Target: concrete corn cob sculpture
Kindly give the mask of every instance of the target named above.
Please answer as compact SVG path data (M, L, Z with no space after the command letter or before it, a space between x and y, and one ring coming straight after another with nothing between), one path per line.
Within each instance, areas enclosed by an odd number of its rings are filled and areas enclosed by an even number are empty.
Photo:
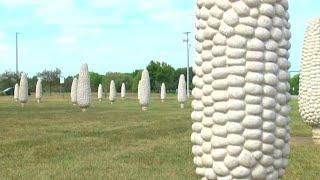
M91 92L90 81L90 77L87 64L82 64L79 75L78 83L77 88L77 103L80 108L81 108L82 112L85 112L89 107L91 103Z
M191 140L193 144L192 150L196 167L196 172L203 180L224 179L281 179L288 164L290 132L289 126L290 102L289 85L289 75L288 70L291 65L288 61L290 44L290 27L287 0L197 0L196 23L196 58L193 70L195 74L193 81L194 86L193 93L194 99L192 106L194 110L191 115L193 120Z
M305 39L304 43L303 48L300 77L299 100L299 110L304 121L313 128L313 139L316 144L320 144L320 18L316 18L311 20L308 28L305 35Z
M181 109L185 108L184 107L184 104L187 98L186 89L186 85L185 76L182 74L181 74L179 79L178 90L178 101L180 104Z
M166 88L165 83L162 83L161 88L160 97L162 102L164 102L164 101L166 97Z
M121 96L122 100L124 100L126 95L126 88L125 83L122 83L121 90Z
M140 89L140 94L139 101L143 111L146 111L148 108L150 101L151 90L150 87L150 80L148 70L144 70L142 74L140 85L139 91Z
M72 83L71 90L71 101L75 107L77 104L77 93L78 79L76 78L74 78Z
M98 99L101 103L103 96L103 89L102 84L99 84L98 91Z
M117 94L115 83L113 79L110 84L109 99L112 105L116 100L116 96Z
M36 99L38 103L40 103L42 98L42 80L43 79L39 78L36 85Z
M27 75L24 73L22 73L20 81L19 94L19 100L23 108L25 105L28 101L28 82Z
M15 84L14 93L14 100L17 102L19 99L19 84L17 83Z

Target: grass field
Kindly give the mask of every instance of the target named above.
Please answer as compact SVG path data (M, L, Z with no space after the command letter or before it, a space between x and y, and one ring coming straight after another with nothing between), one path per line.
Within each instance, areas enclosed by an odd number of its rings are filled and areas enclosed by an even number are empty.
M99 102L95 99L87 113L81 113L79 109L70 104L68 97L63 98L54 96L50 97L46 96L43 103L38 104L31 98L27 106L23 109L9 97L0 97L0 179L140 179L172 179L180 180L197 179L194 173L194 168L192 160L190 137L191 133L190 101L184 110L179 109L179 105L173 96L163 104L154 96L152 100L150 110L142 113L134 95L125 101L118 100L114 105L110 105L106 100ZM286 172L286 180L293 180L298 179L309 180L320 178L320 147L313 145L310 140L311 129L303 123L298 113L297 102L294 98L292 102L292 124L291 122L293 140L289 166Z

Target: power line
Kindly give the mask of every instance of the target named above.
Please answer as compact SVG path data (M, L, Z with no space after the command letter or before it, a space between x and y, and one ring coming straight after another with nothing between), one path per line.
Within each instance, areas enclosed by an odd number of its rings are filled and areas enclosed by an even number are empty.
M18 74L19 73L18 64L18 34L20 33L16 32L16 73Z
M186 35L186 39L183 40L183 42L185 42L187 46L187 97L190 97L190 88L189 84L190 80L189 75L189 58L190 60L189 55L190 51L189 48L189 44L190 46L189 41L189 34L192 32L183 32L185 33L182 33Z

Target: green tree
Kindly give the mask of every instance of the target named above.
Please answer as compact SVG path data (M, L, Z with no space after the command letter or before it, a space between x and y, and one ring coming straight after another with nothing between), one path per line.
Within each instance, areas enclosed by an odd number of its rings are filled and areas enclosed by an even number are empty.
M162 63L161 66L160 72L158 73L156 87L157 92L160 92L162 82L164 82L166 84L166 88L170 91L174 90L176 85L175 86L175 81L174 77L175 73L175 69L173 67L166 63Z
M74 77L75 76L69 76L65 78L64 84L64 88L66 91L67 92L71 92L71 88Z
M133 81L132 75L129 73L125 73L125 75L124 73L120 82L119 81L119 86L117 87L120 93L121 89L122 83L125 83L126 87L127 92L128 91L132 89Z
M298 95L299 93L299 84L300 74L298 74L294 76L290 79L290 87L291 85L290 89L290 93L293 95Z
M36 88L36 84L38 80L38 77L36 76L31 77L33 78L28 78L28 88L29 92L35 92Z
M58 68L54 69L56 70L45 70L42 72L37 74L38 77L42 78L43 82L43 84L42 84L44 88L42 89L46 89L45 87L49 86L49 92L51 97L52 88L55 87L58 89L59 83L60 85L61 70Z
M167 90L174 89L175 85L174 84L174 80L175 70L173 67L166 63L162 62L151 61L149 65L147 67L148 72L149 70L150 82L151 86L151 90L155 92L159 92L161 84L164 82L166 85Z
M20 73L18 73L11 71L6 71L0 75L0 90L6 89L4 88L14 87L16 83L19 83L20 79Z
M103 75L98 74L100 73L93 72L88 73L90 74L90 82L91 90L95 92L99 91L98 90L98 87L101 82L102 84L103 76Z
M111 80L114 80L116 86L117 92L119 92L121 91L121 87L122 83L124 83L126 84L126 88L127 90L131 89L132 85L133 79L131 75L131 74L115 72L107 72L105 76L102 81L104 83L102 83L105 90L105 92L109 92L109 88Z
M156 87L157 83L157 77L159 72L161 68L161 66L160 62L152 61L151 61L147 67L148 73L149 71L150 82L151 90L154 91Z

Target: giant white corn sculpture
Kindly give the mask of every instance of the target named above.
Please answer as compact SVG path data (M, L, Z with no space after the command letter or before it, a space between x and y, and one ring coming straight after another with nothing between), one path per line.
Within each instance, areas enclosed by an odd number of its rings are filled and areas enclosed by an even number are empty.
M17 83L15 84L14 93L14 100L17 102L19 99L19 84Z
M19 100L23 108L25 105L28 101L28 82L27 75L24 73L22 73L20 81L19 94Z
M301 115L305 122L313 128L313 139L316 144L320 144L320 18L316 18L311 20L308 28L305 35L305 39L303 47L303 52L301 66L300 77L299 100L299 108Z
M85 112L90 105L91 103L91 92L90 81L90 77L87 64L82 64L81 67L78 80L77 93L77 103L83 112Z
M71 88L71 101L75 107L77 104L77 93L78 79L75 77L73 80Z
M101 101L102 101L103 95L103 89L102 84L99 84L98 91L98 100Z
M192 150L196 167L196 174L205 180L222 179L282 179L288 163L290 133L289 122L290 107L288 103L290 99L289 88L289 75L288 70L291 65L288 61L290 44L290 35L289 27L288 0L197 0L196 23L196 64L194 68L195 76L193 80L194 87L193 92L194 99L192 106L194 110L191 115L193 120L191 140L193 144Z
M124 100L126 95L126 88L125 83L122 83L121 90L121 96L122 100Z
M40 103L42 98L42 80L43 79L39 78L36 85L36 99L38 103Z
M184 107L184 104L187 98L186 89L186 85L185 76L182 74L181 74L179 79L178 90L178 101L180 104L181 109L185 108Z
M115 83L113 79L110 84L109 99L112 105L116 100L116 96L117 94Z
M166 88L165 83L162 83L161 88L160 97L162 102L164 102L164 101L166 97Z
M141 80L140 82L139 93L140 91L139 101L143 111L146 111L148 108L150 101L151 90L150 87L150 80L148 70L144 70L142 74Z

